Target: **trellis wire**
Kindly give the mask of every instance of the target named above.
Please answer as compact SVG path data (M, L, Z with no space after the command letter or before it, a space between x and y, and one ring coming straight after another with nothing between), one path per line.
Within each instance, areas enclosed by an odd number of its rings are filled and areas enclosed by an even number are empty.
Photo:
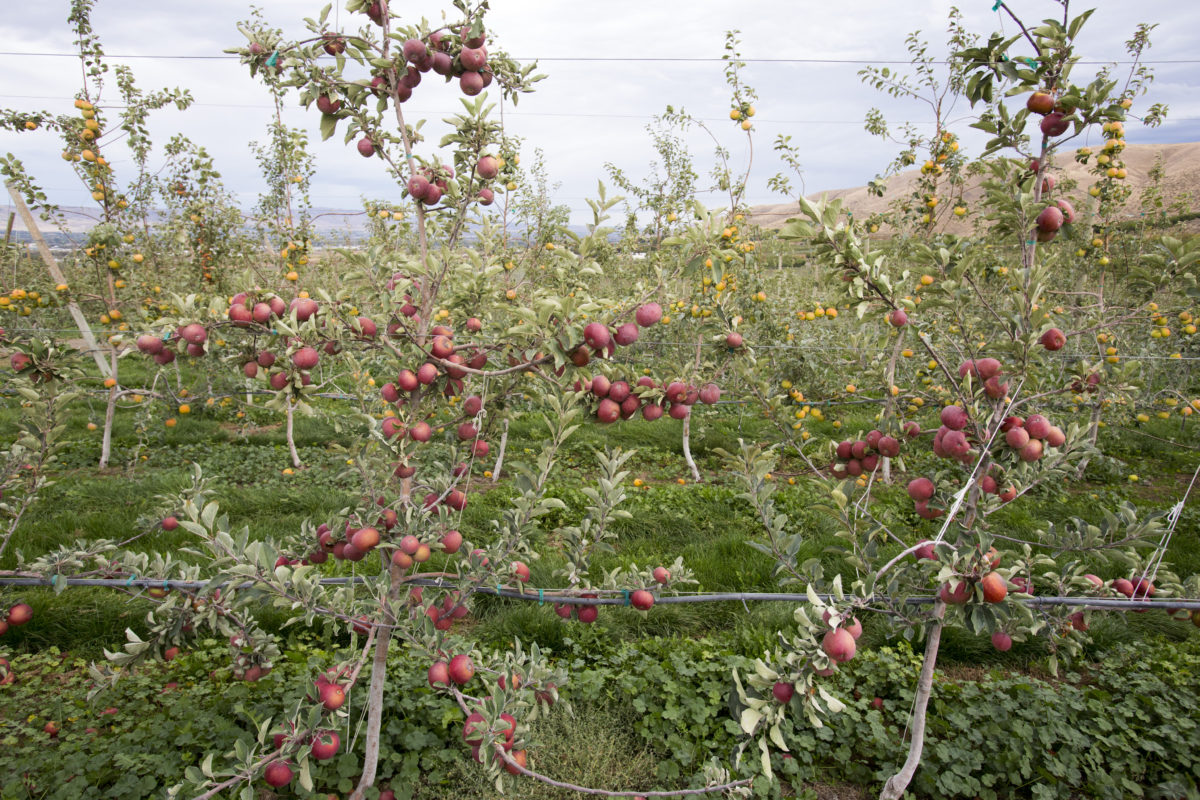
M1155 578L1184 507L1192 489L1200 475L1200 466L1198 466L1181 500L1174 505L1168 514L1168 526L1161 539L1158 548L1149 561L1141 577L1142 582L1148 580L1152 583Z
M861 348L825 344L815 345L810 341L793 343L761 343L748 345L751 349L764 350L802 350L806 352L842 352L861 353ZM696 342L680 342L661 340L647 340L639 339L625 348L650 347L680 347L695 348ZM1180 362L1200 361L1200 356L1178 356L1135 355L1127 357L1141 361L1148 360L1164 360ZM60 333L79 333L77 328L66 329L46 328L14 328L9 332L29 334ZM1076 359L1094 359L1098 357L1095 353L1079 353L1056 351L1048 351L1043 354L1050 357ZM483 346L503 344L505 340L489 340L483 339L474 343ZM390 334L390 338L416 338L411 335L407 337L401 334ZM719 343L708 343L713 347L727 347ZM99 347L98 352L109 353L108 349ZM91 353L89 349L79 349L80 353ZM125 331L125 335L132 335L136 331Z
M512 589L478 586L472 589L474 593L522 601L588 606L629 606L628 590L591 590L596 594L609 594L614 596L591 598L559 593L579 590L565 589ZM1057 606L1128 610L1146 610L1155 608L1200 610L1200 598L1145 600L1059 596L1029 597L1012 599L1034 607ZM807 593L736 592L700 593L696 592L655 598L655 604L685 604L719 602L783 602L808 603L812 600ZM67 586L157 589L186 591L200 591L211 584L218 588L230 584L204 580L191 581L144 578L88 578L62 577ZM56 587L61 576L0 576L0 585L39 587ZM418 579L406 581L408 586L459 589L455 584L437 579ZM361 577L334 577L320 579L320 585L366 584L369 579ZM902 599L907 605L929 605L938 599L933 596L913 596ZM255 582L247 581L232 585L234 589L246 589L255 586ZM836 598L829 594L817 594L821 602L835 602Z

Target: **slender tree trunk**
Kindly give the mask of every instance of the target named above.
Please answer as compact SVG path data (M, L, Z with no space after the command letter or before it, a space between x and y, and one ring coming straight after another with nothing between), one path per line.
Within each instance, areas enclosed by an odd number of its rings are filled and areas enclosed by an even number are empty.
M939 648L942 625L946 605L940 600L935 603L933 623L928 631L924 660L919 678L912 717L910 746L907 758L900 770L888 780L880 795L880 800L899 800L912 780L919 765L923 750L925 733L928 701L931 694L933 677Z
M290 396L287 403L286 416L286 437L291 461L293 468L301 468L301 463L295 443L294 434L294 403Z
M110 387L107 401L102 439L102 449L99 466L102 470L108 466L111 454L112 427L114 423L117 394L119 390L119 384L115 383ZM115 380L118 375L118 368L116 347L111 347L111 377Z
M693 478L696 482L700 481L701 477L698 469L690 450L690 415L683 420L682 435L682 448L685 461L689 468Z
M363 800L365 791L375 783L379 755L383 705L386 685L387 669L387 658L391 636L391 627L382 627L377 630L371 677L367 696L366 707L368 711L363 770L359 783L347 800ZM396 621L392 611L402 586L403 569L395 565L389 565L391 584L388 594L388 608L384 618L389 625Z
M495 483L500 480L502 468L506 450L509 422L508 418L504 422L504 426L498 448L498 453L492 476L492 482Z
M701 477L690 450L690 425L691 417L690 413L683 420L681 445L685 460L691 472L694 481L699 482ZM695 353L693 369L698 372L701 361L703 338L698 336L695 348Z

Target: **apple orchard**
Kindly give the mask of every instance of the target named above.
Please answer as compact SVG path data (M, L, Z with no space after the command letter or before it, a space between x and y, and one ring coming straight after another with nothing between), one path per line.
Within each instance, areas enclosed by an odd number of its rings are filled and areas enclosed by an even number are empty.
M903 149L870 189L890 203L870 216L795 192L787 171L770 180L792 209L776 228L745 203L758 100L732 32L722 62L732 110L718 126L669 105L650 130L659 161L644 182L609 164L582 232L551 202L544 163L505 130L500 112L544 77L506 53L481 1L453 0L433 23L384 0L352 0L305 20L308 36L289 41L256 10L227 51L275 100L266 143L253 145L265 188L252 212L238 207L201 142L152 142L146 119L194 101L187 89L142 90L129 67L108 65L87 0L73 0L69 16L83 72L72 108L0 110L0 123L34 148L55 148L93 199L94 226L58 250L5 243L0 302L5 456L0 476L0 741L8 751L2 797L732 797L860 797L1200 797L1197 514L1187 502L1197 470L1199 250L1160 173L1135 191L1122 155L1130 119L1152 128L1168 113L1153 98L1149 25L1132 31L1125 66L1091 69L1078 46L1093 12L1045 1L1046 20L1024 20L1000 0L1009 33L977 34L951 12L945 61L913 34L908 69L865 68L864 83L934 114L928 133L893 136L876 110L866 125ZM325 139L337 137L395 182L389 198L364 200L365 241L340 243L317 232L308 187L315 170L305 131L284 125L280 109L299 102ZM46 232L64 219L42 181L11 153L0 164L16 208ZM714 208L684 142L688 131L712 137ZM408 100L433 95L458 110L444 120L413 119ZM791 174L801 170L801 151L782 135L773 149ZM959 136L968 125L987 135L982 152L968 156ZM911 193L888 192L889 178L912 167ZM1085 170L1087 181L1063 178L1069 159Z

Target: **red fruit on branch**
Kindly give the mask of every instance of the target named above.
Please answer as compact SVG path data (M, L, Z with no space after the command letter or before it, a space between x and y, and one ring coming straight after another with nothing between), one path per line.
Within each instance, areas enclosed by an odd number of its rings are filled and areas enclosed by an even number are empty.
M1062 227L1064 220L1064 215L1061 209L1056 205L1044 208L1038 215L1035 221L1038 229L1042 232L1049 233L1056 232Z
M1044 439L1049 433L1051 426L1048 420L1043 416L1039 414L1032 414L1025 420L1024 429L1032 439Z
M291 766L285 761L280 761L276 760L268 764L264 771L264 778L268 785L274 788L280 788L289 784L293 778L293 772Z
M328 760L336 755L340 747L340 738L337 732L333 731L320 731L314 735L313 741L311 747L312 755L318 760Z
M346 697L345 691L340 685L328 683L322 683L319 689L319 698L322 705L326 710L334 711L340 708L345 703Z
M443 687L448 687L450 683L449 668L446 661L439 660L430 666L427 675L427 679L430 687L434 688Z
M1061 111L1052 111L1042 118L1039 128L1045 137L1056 137L1065 133L1070 128L1071 123Z
M32 619L33 611L31 607L27 604L22 602L16 604L10 608L7 617L7 621L9 625L18 627L26 624Z
M1026 106L1029 111L1044 116L1049 114L1054 110L1055 102L1053 96L1048 93L1039 91L1031 94L1027 100Z
M1028 432L1020 427L1012 427L1005 434L1005 441L1010 448L1019 450L1025 447L1030 440Z
M1075 221L1076 213L1072 204L1067 199L1057 199L1056 203L1063 216L1063 220L1064 224L1069 224Z
M908 496L915 501L927 501L931 499L936 491L935 486L929 478L925 477L919 477L909 482L907 489Z
M856 641L850 632L842 628L838 628L829 631L823 636L821 648L831 660L842 664L852 659L856 652Z
M319 353L313 347L303 347L292 354L291 359L294 366L299 369L306 370L311 370L319 363Z
M654 605L655 599L652 593L644 589L640 589L633 592L630 597L631 605L636 609L644 611L648 610Z
M464 69L474 72L480 72L487 64L487 53L486 48L480 47L473 48L465 47L460 52L459 59Z
M448 668L448 673L451 680L455 683L461 686L469 682L474 675L475 669L472 661L469 655L460 654L453 657L449 663Z
M479 158L476 167L476 172L483 180L493 180L499 175L499 160L495 157L490 155L486 155Z
M964 605L971 599L972 593L972 588L970 583L964 580L960 580L952 586L949 582L944 584L939 588L939 598L944 602L948 604L959 605Z
M1046 350L1051 351L1058 351L1066 344L1066 336L1059 328L1050 328L1042 334L1039 341Z
M633 343L639 338L640 332L636 323L626 323L618 327L613 339L618 345L627 346Z
M651 302L643 305L638 308L635 314L635 318L638 325L642 327L649 327L659 322L664 314L660 304Z
M961 431L966 425L969 419L966 411L960 407L955 405L951 405L943 408L940 415L941 424L952 431Z
M606 326L601 323L589 323L584 329L583 334L585 342L594 350L598 351L604 348L608 345L611 338L609 330Z
M482 75L477 72L466 72L460 78L460 89L466 96L475 96L482 92L485 83Z
M1007 582L998 572L990 572L981 579L981 585L983 592L984 600L989 603L998 603L1003 601L1007 595Z

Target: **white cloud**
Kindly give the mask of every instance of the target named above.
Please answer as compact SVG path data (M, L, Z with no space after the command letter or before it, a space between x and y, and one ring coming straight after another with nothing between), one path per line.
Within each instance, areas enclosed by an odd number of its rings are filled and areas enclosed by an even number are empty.
M544 150L551 180L561 185L557 195L581 221L605 162L614 162L632 176L644 175L653 156L644 125L669 104L709 119L739 164L745 159L745 139L726 119L728 99L720 62L653 62L654 58L719 58L726 29L740 28L743 55L751 58L905 60L904 37L916 28L924 31L935 53L942 53L949 1L900 4L891 0L695 2L507 0L496 3L489 24L506 50L519 57L615 57L623 60L599 62L544 61L541 70L551 76L507 116L509 130ZM869 107L881 106L890 120L927 121L919 104L898 104L860 84L857 64L751 63L744 77L759 93L752 201L768 201L766 178L780 168L769 149L776 134L790 134L801 146L809 191L860 185L885 167L896 149L866 134L860 122ZM191 88L197 105L183 114L168 109L156 115L151 127L159 143L181 131L211 152L231 191L252 199L261 185L248 141L264 139L271 109L267 93L234 60L129 60L144 90L176 85ZM241 0L196 3L105 0L93 13L96 27L108 53L213 55L242 40L234 25L247 11ZM1081 46L1089 60L1124 59L1123 43L1138 20L1163 23L1153 36L1152 61L1194 58L1194 31L1200 28L1200 7L1169 0L1144 0L1131 19L1129 7L1101 6L1086 29ZM311 131L318 170L314 201L321 206L353 207L359 195L396 194L376 163L361 158L338 138L317 142L316 116L290 107L285 119ZM70 59L0 55L0 107L64 111L79 82L78 63ZM65 23L67 2L28 6L0 20L3 49L31 53L72 51L72 37ZM46 136L0 134L0 151L14 151L63 204L83 203L85 195ZM1195 65L1161 64L1153 99L1171 104L1175 122L1144 137L1194 136L1200 109L1192 99ZM295 37L304 33L302 18L319 12L319 2L272 0L266 19ZM437 120L459 105L453 87L421 87L408 106ZM984 36L1001 25L1011 34L1016 27L982 2L963 7L966 26ZM1017 13L1036 21L1060 8L1047 0L1009 0ZM711 141L691 135L697 171L705 176L711 163ZM445 5L424 0L403 5L415 15L438 18ZM967 149L981 140L962 125ZM1132 126L1128 138L1135 143L1142 134Z

